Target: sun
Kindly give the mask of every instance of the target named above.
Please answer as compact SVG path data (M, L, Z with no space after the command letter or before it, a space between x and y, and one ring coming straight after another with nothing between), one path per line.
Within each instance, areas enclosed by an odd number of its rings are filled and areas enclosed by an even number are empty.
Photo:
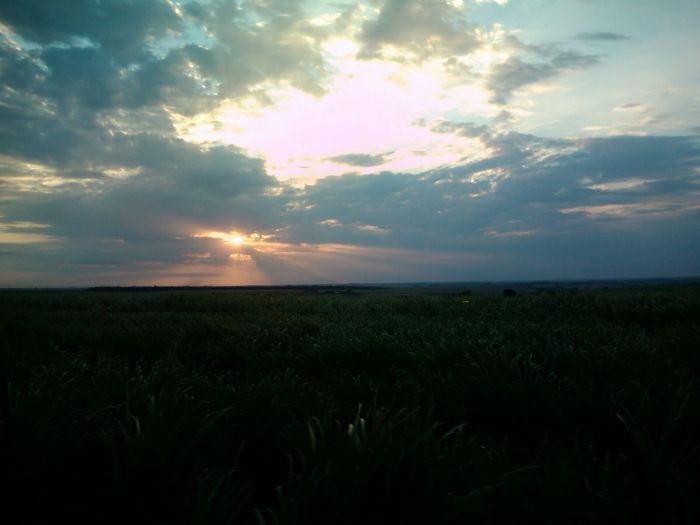
M217 239L226 244L239 248L247 245L251 247L256 246L260 247L269 244L268 239L272 236L267 234L262 234L256 231L249 233L242 232L235 230L229 231L207 231L191 235L195 238L204 238Z
M229 232L224 232L210 231L205 233L197 234L193 235L193 237L200 238L209 238L220 239L235 246L240 246L245 243L248 236L241 234L235 231Z

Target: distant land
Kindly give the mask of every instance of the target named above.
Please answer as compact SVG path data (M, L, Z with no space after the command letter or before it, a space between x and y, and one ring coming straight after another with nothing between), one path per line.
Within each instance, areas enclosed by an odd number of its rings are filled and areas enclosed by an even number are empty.
M429 294L458 293L468 291L475 293L497 293L508 287L520 293L527 293L548 291L571 292L577 290L616 288L684 285L691 284L700 284L700 275L683 277L662 278L597 279L510 281L477 281L431 282L367 283L327 283L305 284L268 285L212 286L207 285L173 286L100 286L59 288L29 287L15 288L1 288L2 291L25 290L67 290L101 292L158 292L181 291L244 292L271 292L345 294L354 293L410 293Z

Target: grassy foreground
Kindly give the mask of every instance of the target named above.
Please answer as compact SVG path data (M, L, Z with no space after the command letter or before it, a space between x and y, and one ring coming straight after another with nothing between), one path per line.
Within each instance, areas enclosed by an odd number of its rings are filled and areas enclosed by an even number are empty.
M168 292L4 292L0 301L0 523L327 523L457 523L526 522L563 523L700 523L700 286L663 288L584 292L573 295L473 295L469 297L377 295L317 296L274 293Z

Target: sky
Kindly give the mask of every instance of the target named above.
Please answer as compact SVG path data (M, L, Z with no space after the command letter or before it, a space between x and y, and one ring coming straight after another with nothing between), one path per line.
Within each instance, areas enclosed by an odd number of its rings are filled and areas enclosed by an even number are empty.
M692 0L371 0L357 2L302 0L27 0L0 3L0 287L123 285L215 285L631 278L700 276L700 31L700 2Z

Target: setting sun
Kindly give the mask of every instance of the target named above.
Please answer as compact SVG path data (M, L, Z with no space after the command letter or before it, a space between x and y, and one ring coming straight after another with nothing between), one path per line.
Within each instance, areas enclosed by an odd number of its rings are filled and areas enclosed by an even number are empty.
M237 232L222 232L212 231L201 234L194 235L195 238L207 238L220 239L235 246L240 246L244 244L249 237L249 236L244 235Z

